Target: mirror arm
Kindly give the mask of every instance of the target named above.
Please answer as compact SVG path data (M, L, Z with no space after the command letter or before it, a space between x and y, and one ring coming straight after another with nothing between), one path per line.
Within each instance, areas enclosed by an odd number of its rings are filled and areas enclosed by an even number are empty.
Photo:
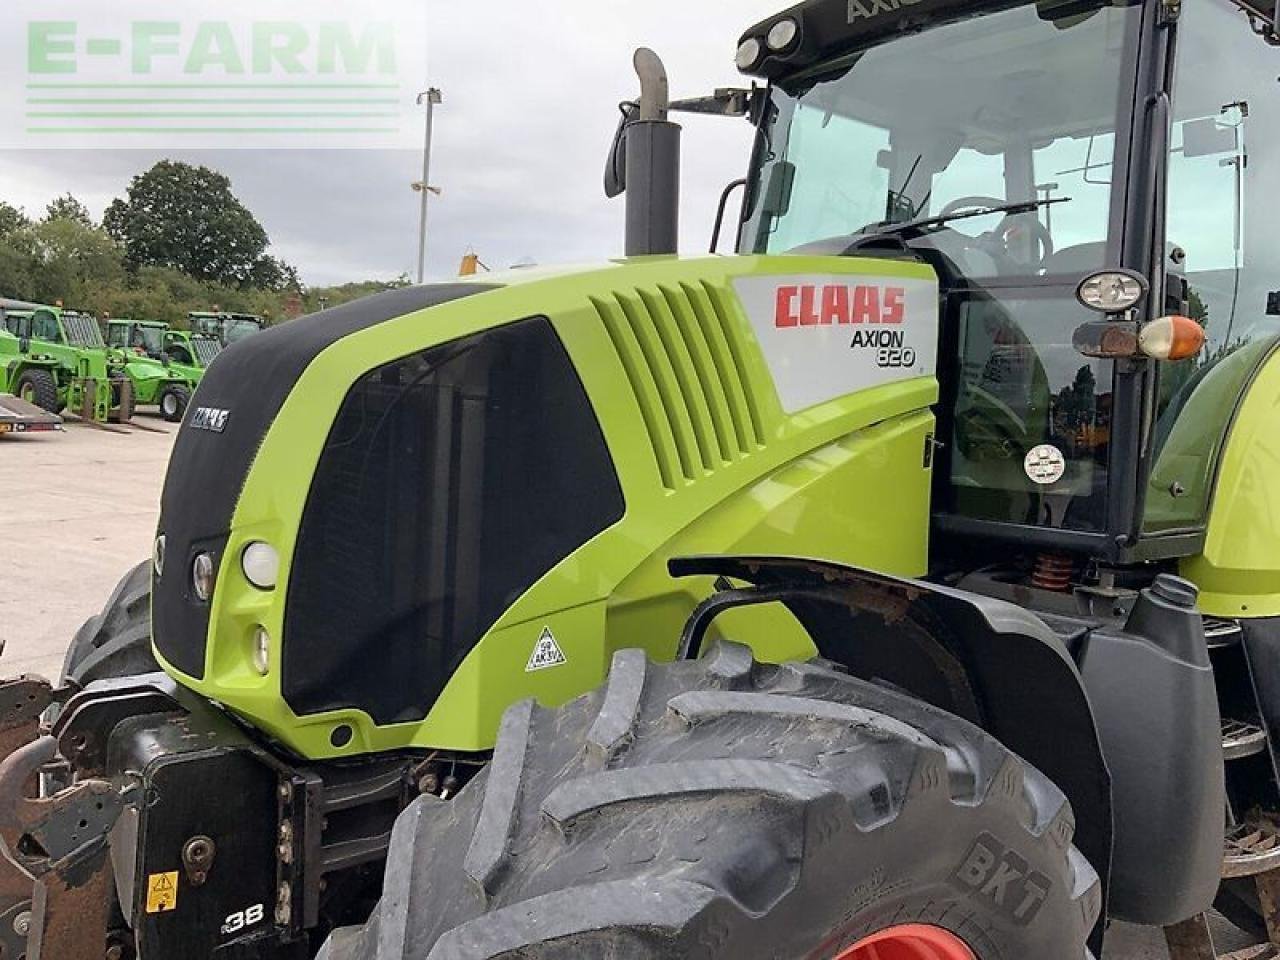
M738 88L717 88L711 96L691 98L674 101L670 105L670 110L680 112L709 115L736 117L748 116L753 90Z

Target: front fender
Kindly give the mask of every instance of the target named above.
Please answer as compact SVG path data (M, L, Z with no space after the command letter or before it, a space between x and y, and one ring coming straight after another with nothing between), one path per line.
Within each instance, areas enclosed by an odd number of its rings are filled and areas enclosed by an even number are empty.
M1092 710L1076 665L1061 640L1035 615L1010 603L922 581L893 577L829 562L783 557L697 557L671 560L672 576L710 575L753 584L760 589L753 601L749 591L727 591L707 599L690 620L683 645L692 654L713 617L726 608L754 602L782 602L811 636L821 656L846 667L856 676L888 683L979 725L1051 779L1068 796L1077 820L1075 843L1101 877L1105 898L1111 866L1112 838L1111 784Z

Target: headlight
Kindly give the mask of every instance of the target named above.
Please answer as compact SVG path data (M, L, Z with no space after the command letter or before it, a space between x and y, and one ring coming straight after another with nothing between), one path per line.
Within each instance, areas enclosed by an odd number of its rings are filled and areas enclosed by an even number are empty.
M755 37L750 37L742 41L737 51L735 61L739 71L747 71L756 65L760 59L763 49L760 40Z
M776 22L768 32L766 38L766 43L769 49L775 52L779 52L790 46L797 37L799 30L797 22L793 19L787 18Z
M1148 284L1144 277L1131 271L1109 270L1095 273L1085 278L1077 289L1078 300L1087 308L1104 313L1123 313L1139 305L1147 294Z
M264 590L273 589L277 583L279 568L279 557L275 548L264 542L256 541L247 545L242 552L241 557L242 570L247 580L253 585Z
M208 601L213 593L215 569L212 556L208 553L200 553L194 558L191 569L193 590L198 598L202 601Z
M152 558L154 575L158 578L163 576L166 540L165 534L158 535L153 544L153 553Z
M270 637L264 627L258 625L253 636L252 661L254 668L260 675L264 676L268 674L270 666Z

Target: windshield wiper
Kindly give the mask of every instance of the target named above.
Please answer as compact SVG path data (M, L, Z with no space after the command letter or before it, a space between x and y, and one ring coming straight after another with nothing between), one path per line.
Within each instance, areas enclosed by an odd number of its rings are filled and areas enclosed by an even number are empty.
M876 239L920 232L957 221L1002 213L1008 216L1034 212L1041 208L1055 204L1070 202L1070 197L1026 200L982 207L963 208L950 213L923 219L885 223L864 230L859 236L859 240Z

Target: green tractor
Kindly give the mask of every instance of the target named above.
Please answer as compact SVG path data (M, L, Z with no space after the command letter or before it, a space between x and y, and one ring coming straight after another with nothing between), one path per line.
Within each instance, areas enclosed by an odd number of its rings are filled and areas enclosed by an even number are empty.
M1280 160L1280 37L1271 7L1231 1L807 0L747 30L736 59L755 87L669 104L660 60L645 50L608 169L608 192L627 194L627 259L584 270L528 270L394 290L238 341L204 377L172 450L153 550L73 639L59 686L29 676L0 685L0 938L7 956L368 960L1077 960L1101 957L1112 919L1164 928L1175 960L1216 956L1206 915L1214 904L1246 934L1277 945L1280 701L1280 242L1269 218ZM756 129L733 256L681 259L675 253L679 145L670 109L745 115Z
M132 416L134 405L133 385L107 349L96 320L90 315L62 308L0 299L0 393L12 393L54 415L66 409L90 423L127 422Z
M265 322L262 317L250 314L220 311L216 309L211 312L192 311L188 315L188 325L192 332L218 340L224 347L264 330Z
M204 355L193 352L181 338L172 336L167 324L156 321L140 321L111 317L107 322L107 344L116 351L125 371L134 384L136 402L141 405L156 405L167 422L180 422L185 412L193 391L203 375L203 367L196 364L180 362L174 358L173 345L179 344L183 350L195 354L190 358L200 360ZM186 353L179 352L179 356L187 359Z

